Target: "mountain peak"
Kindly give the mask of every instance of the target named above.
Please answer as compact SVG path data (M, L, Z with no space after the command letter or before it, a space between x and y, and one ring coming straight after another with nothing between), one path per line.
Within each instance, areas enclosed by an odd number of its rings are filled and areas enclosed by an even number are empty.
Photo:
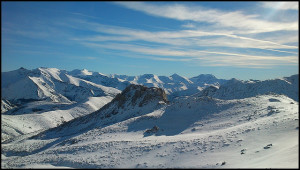
M129 101L132 105L137 104L138 104L140 108L141 106L145 105L151 101L156 101L154 100L162 101L166 103L168 102L166 94L164 90L160 88L152 87L148 87L141 85L132 84L128 86L123 90L123 91L114 98L112 102L118 102L118 106L120 107L124 107L125 102L127 102Z
M171 75L171 77L175 77L176 75L176 77L180 76L176 73L175 73Z
M170 77L174 79L188 79L184 77L179 75L176 73L175 73L170 76Z
M20 67L19 70L27 70L23 67Z
M144 74L140 76L140 77L144 78L149 79L155 76L153 75L155 74Z
M227 84L241 83L244 82L235 78L233 78L229 80Z
M25 75L29 74L31 71L27 69L23 68L25 67L20 67L20 68L14 71L11 71L17 73L15 74Z
M203 79L216 79L216 77L214 75L210 74L201 74L192 78Z
M92 75L92 72L91 72L86 69L82 69L81 72L82 75Z
M91 75L94 73L92 72L91 72L86 69L80 69L82 70L78 69L76 69L72 70L71 72L68 72L72 75L84 76Z
M176 73L175 73L170 76L170 77L174 79L187 79L185 77L181 76Z
M21 72L26 72L31 71L23 67L21 67L16 71Z

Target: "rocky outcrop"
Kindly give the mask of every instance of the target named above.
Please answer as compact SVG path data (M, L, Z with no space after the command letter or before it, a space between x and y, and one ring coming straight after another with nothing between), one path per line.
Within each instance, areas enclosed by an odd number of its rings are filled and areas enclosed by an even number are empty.
M129 119L138 116L150 113L157 109L161 108L168 103L167 97L164 91L160 88L151 87L151 88L140 85L131 84L127 87L110 102L97 111L94 112L88 115L76 118L57 127L48 130L38 135L39 136L47 136L54 137L70 135L87 131L95 128L107 126L111 124Z
M2 98L1 103L1 113L3 113L7 111L17 107L16 105L15 107L15 105L11 103L7 100L4 99L4 101Z
M112 100L112 103L117 103L118 107L124 108L125 107L125 103L131 103L131 105L137 105L140 107L147 104L148 103L155 100L162 101L166 103L168 103L167 96L164 90L160 88L153 87L149 87L151 88L142 85L138 85L132 84L126 88Z

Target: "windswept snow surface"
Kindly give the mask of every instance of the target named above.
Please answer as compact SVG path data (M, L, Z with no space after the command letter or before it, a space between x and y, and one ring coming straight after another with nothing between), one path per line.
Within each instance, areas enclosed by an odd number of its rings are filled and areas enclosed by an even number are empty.
M41 101L37 102L32 102L28 104L17 110L12 110L2 115L1 128L1 141L3 142L7 140L10 140L18 136L38 131L42 131L51 128L55 127L65 122L67 122L75 118L87 115L99 109L106 104L110 102L113 98L109 96L105 97L90 97L87 101L80 103L76 103L71 105L67 104L61 104L61 105L50 102Z
M159 107L153 107L158 101L149 103L141 107L132 106L121 108L122 115L117 113L101 121L89 121L79 118L72 121L81 123L71 123L46 131L35 136L28 136L2 145L2 168L25 168L31 165L44 165L51 164L51 167L90 168L298 168L298 157L299 153L298 138L299 123L298 102L282 95L274 95L270 94L241 99L224 100L207 97L189 97L178 99L171 103L163 104ZM94 115L104 115L103 108ZM106 109L112 110L114 103ZM151 111L149 108L157 108ZM129 113L130 117L125 118ZM143 114L134 114L139 112Z

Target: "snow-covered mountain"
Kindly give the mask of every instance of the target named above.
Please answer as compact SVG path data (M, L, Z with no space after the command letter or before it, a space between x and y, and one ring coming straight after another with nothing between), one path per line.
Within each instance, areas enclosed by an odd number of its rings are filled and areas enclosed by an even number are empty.
M23 134L46 130L46 129L55 127L60 124L71 120L75 118L89 114L111 101L114 97L131 84L141 84L150 87L161 87L169 95L168 98L172 99L178 96L186 96L198 92L203 88L198 86L187 78L174 74L171 76L158 76L151 74L146 74L139 76L129 76L107 75L97 72L76 69L72 71L61 70L54 68L46 68L42 67L37 69L29 70L22 68L8 72L3 72L1 78L1 92L2 96L1 113L3 113L2 126L2 141L9 140ZM198 79L197 84L202 82ZM218 79L214 79L217 83ZM212 80L210 83L214 83Z
M232 79L223 84L219 87L211 86L200 92L200 96L209 96L214 98L223 99L238 99L250 97L253 97L260 94L271 94L269 93L286 95L296 101L299 101L299 74L288 77L280 78L261 81L258 80L254 81L244 81L236 79Z
M298 168L299 145L298 141L299 127L299 80L298 75L262 81L254 80L244 81L236 79L226 80L217 78L212 75L204 74L191 78L182 77L176 74L169 76L158 76L151 74L146 74L138 76L114 75L106 75L84 69L80 70L67 71L54 68L40 68L32 70L21 68L14 71L2 73L1 129L2 153L1 151L2 168L157 168Z
M108 87L98 84L76 77L71 76L67 71L54 68L41 68L30 70L22 68L14 71L2 73L1 96L2 100L1 105L2 121L1 132L2 136L1 141L9 140L23 134L30 133L37 131L42 131L81 116L85 115L97 110L110 101L122 91L112 87Z
M212 85L213 85L217 86L225 83L229 80L221 79L217 79L214 75L210 74L201 74L198 76L190 78L191 81L195 84L196 84L201 87L206 87Z
M18 102L24 100L30 101L35 100L46 100L55 102L66 103L70 103L73 101L79 102L78 101L86 100L89 97L114 96L121 92L120 90L111 87L107 87L99 84L94 83L69 75L66 71L53 68L40 68L32 70L29 70L22 68L14 71L2 73L2 87L1 85L2 98L12 101Z
M106 75L98 72L91 72L85 69L82 70L76 69L75 70L68 72L68 74L74 76L72 77L77 77L88 81L91 82L108 87L112 87L118 89L122 91L123 90L129 85L132 84L127 81L124 81L124 80L112 77Z
M188 96L198 92L207 87L213 85L218 86L225 83L228 80L222 79L218 79L212 75L208 74L201 74L198 76L189 79L189 78L184 77L177 74L174 74L170 76L159 76L151 74L146 74L138 76L133 76L119 75L114 74L109 76L113 78L119 78L117 79L127 81L133 84L138 84L143 85L149 87L158 87L164 89L167 95L169 100L172 100L177 97L184 96Z
M133 117L140 116L155 110L159 109L164 106L168 103L165 92L162 89L153 87L149 88L144 86L132 84L126 88L123 92L119 94L110 102L97 111L87 115L79 117L63 124L62 125L48 130L38 135L48 138L51 137L51 138L62 137L68 136L84 132L95 128L99 128L103 127L129 119Z
M76 69L72 71L61 70L54 68L46 68L42 67L37 69L29 70L22 68L14 71L6 72L2 72L2 84L1 86L2 98L10 101L14 103L26 102L36 100L46 100L55 102L66 103L77 102L85 100L89 97L112 96L112 97L119 93L131 84L138 84L150 87L158 87L163 88L171 101L174 97L190 95L200 91L204 88L210 85L214 85L218 86L226 82L227 80L215 78L213 75L201 75L189 79L185 77L174 74L170 76L159 76L151 74L146 74L138 76L114 75L106 75L98 72L94 72L84 69L82 70Z
M2 145L3 168L65 167L76 168L298 168L298 142L299 118L298 111L299 103L283 95L259 95L255 97L241 99L227 100L217 99L206 96L198 97L193 96L177 98L173 102L168 103L162 90L158 88L148 88L141 86L131 85L107 105L89 115L75 119L59 126L40 133L28 134Z

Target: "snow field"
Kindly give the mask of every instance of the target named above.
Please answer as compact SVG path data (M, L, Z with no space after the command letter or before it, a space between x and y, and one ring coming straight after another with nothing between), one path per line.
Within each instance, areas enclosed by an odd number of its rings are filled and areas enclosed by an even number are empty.
M48 143L49 147L36 153L23 157L6 157L4 167L25 167L31 165L36 166L46 164L56 167L87 168L271 168L298 168L298 155L296 151L298 150L298 103L284 96L263 95L256 97L238 100L223 101L221 100L208 102L213 102L211 106L219 105L215 112L210 113L204 117L193 122L182 131L176 131L180 133L170 135L164 134L163 130L167 130L168 127L159 126L160 121L168 109L164 107L148 114L135 117L104 127L95 128L84 133L69 137L63 138L54 138L50 142L42 143L38 140L26 139L22 145L29 145L29 148L42 148ZM154 124L161 128L156 133L145 135L145 130L153 127ZM9 145L4 145L5 150L12 150L11 146L16 147L19 142ZM269 148L265 149L268 144L273 144ZM168 121L171 125L173 120L163 120ZM175 125L181 123L178 120ZM179 105L173 106L178 109ZM272 109L276 111L271 114ZM187 103L183 102L182 107ZM49 143L55 143L50 146ZM188 106L184 110L188 110ZM176 112L172 116L176 116ZM173 128L177 126L169 126ZM187 116L186 119L191 118Z

